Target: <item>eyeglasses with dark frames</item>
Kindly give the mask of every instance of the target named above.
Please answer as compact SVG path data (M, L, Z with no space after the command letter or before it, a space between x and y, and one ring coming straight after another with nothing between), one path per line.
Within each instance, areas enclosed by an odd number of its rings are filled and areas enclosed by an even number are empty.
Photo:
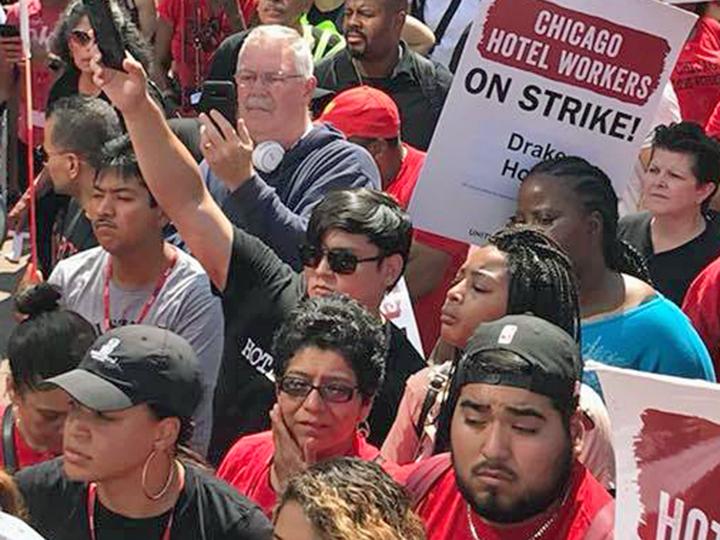
M278 385L278 389L282 392L296 398L306 398L313 390L317 390L324 401L332 403L346 403L352 400L358 387L336 382L331 382L315 385L302 377L287 376L279 380Z

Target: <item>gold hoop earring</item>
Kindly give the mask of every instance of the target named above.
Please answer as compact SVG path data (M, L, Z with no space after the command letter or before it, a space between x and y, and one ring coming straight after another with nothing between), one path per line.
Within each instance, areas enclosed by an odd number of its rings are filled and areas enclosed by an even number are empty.
M170 458L170 469L168 473L167 479L164 485L158 493L154 494L149 493L149 491L146 486L147 473L150 464L154 458L159 453L157 450L153 449L146 459L143 467L141 479L141 487L145 496L150 500L157 501L166 495L176 476L177 472L177 468L174 459Z
M370 435L371 431L370 425L369 424L367 420L366 419L361 421L358 425L357 430L360 435L361 436L365 439L368 439Z

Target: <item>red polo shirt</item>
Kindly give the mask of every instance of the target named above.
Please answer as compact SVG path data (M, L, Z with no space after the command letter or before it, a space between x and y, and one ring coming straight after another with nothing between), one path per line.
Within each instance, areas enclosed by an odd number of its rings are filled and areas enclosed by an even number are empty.
M236 488L240 493L246 496L259 505L268 517L272 514L276 501L276 494L270 483L270 470L274 453L274 443L271 430L243 437L236 442L226 455L217 471L217 476ZM356 434L351 451L348 455L370 461L376 459L379 454L379 450L368 443L361 435Z

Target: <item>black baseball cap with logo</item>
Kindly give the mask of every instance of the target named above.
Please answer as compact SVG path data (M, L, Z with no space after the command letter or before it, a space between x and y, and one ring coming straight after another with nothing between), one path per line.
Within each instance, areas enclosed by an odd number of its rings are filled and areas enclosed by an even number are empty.
M456 383L460 386L472 383L494 384L522 388L564 403L577 403L583 366L579 344L562 329L543 319L530 315L509 315L495 321L481 324L469 340L457 370ZM525 363L518 369L507 369L483 358L489 351L510 351Z
M130 325L111 330L99 337L90 348L76 369L46 380L44 384L55 386L64 390L83 406L96 411L105 412L125 409L143 403L151 403L178 417L189 417L193 415L201 397L202 391L198 362L195 352L186 340L170 331L147 325Z

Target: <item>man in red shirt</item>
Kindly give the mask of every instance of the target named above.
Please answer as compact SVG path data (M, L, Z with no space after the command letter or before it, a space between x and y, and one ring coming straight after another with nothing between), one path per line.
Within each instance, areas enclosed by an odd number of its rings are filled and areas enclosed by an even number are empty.
M416 510L425 523L429 540L592 540L613 538L614 504L610 496L576 457L581 428L577 407L582 366L579 347L569 335L547 321L528 315L512 315L481 325L470 340L456 372L449 398L454 414L440 429L450 429L451 454L442 454L400 470L396 476L405 483L417 503Z
M380 90L369 86L359 86L340 93L327 106L318 121L332 124L344 133L349 140L366 148L373 157L381 174L382 189L396 198L402 207L407 209L427 154L402 141L400 137L401 127L399 111L393 99ZM415 314L425 353L431 352L439 336L440 328L439 313L451 282L467 255L468 245L420 230L415 230L409 261L405 273L405 278L414 304Z

